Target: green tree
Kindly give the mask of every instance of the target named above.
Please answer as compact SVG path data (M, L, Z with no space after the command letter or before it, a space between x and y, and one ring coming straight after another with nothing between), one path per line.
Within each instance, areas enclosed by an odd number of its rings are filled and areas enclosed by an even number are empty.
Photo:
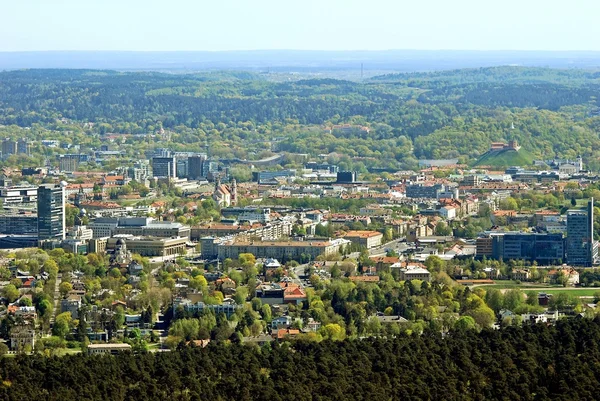
M62 297L64 298L72 291L73 287L71 283L64 281L59 285L59 291Z
M63 338L71 332L72 317L70 312L64 312L56 316L52 329L53 335L58 337Z
M2 295L6 298L7 298L8 302L11 303L17 300L20 294L19 290L17 288L14 284L7 284L2 290Z

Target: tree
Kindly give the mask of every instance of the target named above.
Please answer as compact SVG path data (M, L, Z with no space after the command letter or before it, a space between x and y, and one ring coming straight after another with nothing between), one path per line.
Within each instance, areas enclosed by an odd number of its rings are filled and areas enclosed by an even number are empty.
M64 312L56 316L52 330L52 334L58 337L63 338L70 333L71 329L72 317L70 312Z
M506 291L504 295L504 307L509 310L514 311L520 306L524 303L524 295L522 291L518 289L511 289Z
M264 320L268 323L272 320L272 313L271 308L269 304L263 304L261 309L261 313Z
M208 284L208 283L205 277L201 275L199 275L190 279L189 286L189 287L193 289L200 290L207 288Z
M324 339L329 339L335 341L341 341L345 339L345 331L339 324L331 323L324 326L319 330L319 334L321 334Z
M6 298L7 298L8 302L11 303L17 300L20 294L20 293L16 286L12 284L7 284L2 290L2 295Z
M62 297L64 298L72 291L73 287L71 283L64 281L59 285L59 291Z
M238 257L238 260L240 264L244 267L253 267L256 263L256 258L253 254L249 253L240 253Z
M461 331L472 330L476 328L476 323L474 319L470 316L461 316L454 324L454 329L457 330Z

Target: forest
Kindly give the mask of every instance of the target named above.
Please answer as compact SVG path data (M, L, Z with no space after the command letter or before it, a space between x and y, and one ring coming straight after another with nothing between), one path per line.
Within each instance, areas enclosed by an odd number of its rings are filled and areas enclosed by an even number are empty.
M311 342L299 341L261 347L235 344L210 344L205 348L182 346L175 352L134 354L125 353L115 356L70 355L62 357L24 356L0 359L0 399L10 401L33 399L56 400L270 400L544 400L597 400L600 359L600 319L562 319L554 326L538 324L496 330L486 329L480 332L459 328L442 337L439 333L427 331L420 335L401 335L390 338L366 338L358 340Z
M418 159L456 158L465 163L473 162L487 150L491 141L515 139L537 158L571 158L582 155L586 164L593 170L600 168L599 101L600 74L596 71L513 67L494 67L426 73L394 74L371 78L360 82L239 72L209 72L182 74L80 70L24 70L0 72L0 132L6 136L39 135L22 129L30 127L53 137L65 137L65 132L72 132L85 143L85 138L99 138L108 133L146 135L164 129L172 133L166 144L174 149L182 148L200 150L205 142L211 142L215 156L227 158L261 158L266 151L308 154L339 154L342 163L351 168L367 167L414 168ZM330 132L324 128L343 123L367 126L370 131ZM146 138L137 142L146 147L151 139ZM137 145L135 138L128 138L129 142Z

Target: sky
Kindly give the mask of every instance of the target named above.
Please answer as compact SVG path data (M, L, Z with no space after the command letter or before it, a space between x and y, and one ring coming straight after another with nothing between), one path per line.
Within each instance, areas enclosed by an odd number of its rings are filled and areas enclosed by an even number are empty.
M599 0L595 0L356 0L0 0L0 51L98 50L151 51L199 51L292 49L297 50L378 50L401 49L448 50L600 50Z

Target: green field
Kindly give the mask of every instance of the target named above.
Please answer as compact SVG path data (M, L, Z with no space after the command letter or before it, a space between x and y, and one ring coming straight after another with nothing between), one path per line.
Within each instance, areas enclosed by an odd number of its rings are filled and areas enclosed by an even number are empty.
M525 292L530 291L544 292L544 293L556 295L562 293L572 294L581 297L593 297L596 293L600 293L600 287L596 288L583 288L567 287L535 284L530 283L518 284L511 281L500 283L496 280L496 284L486 285L480 286L485 289L492 288L503 290L506 289L519 289Z

